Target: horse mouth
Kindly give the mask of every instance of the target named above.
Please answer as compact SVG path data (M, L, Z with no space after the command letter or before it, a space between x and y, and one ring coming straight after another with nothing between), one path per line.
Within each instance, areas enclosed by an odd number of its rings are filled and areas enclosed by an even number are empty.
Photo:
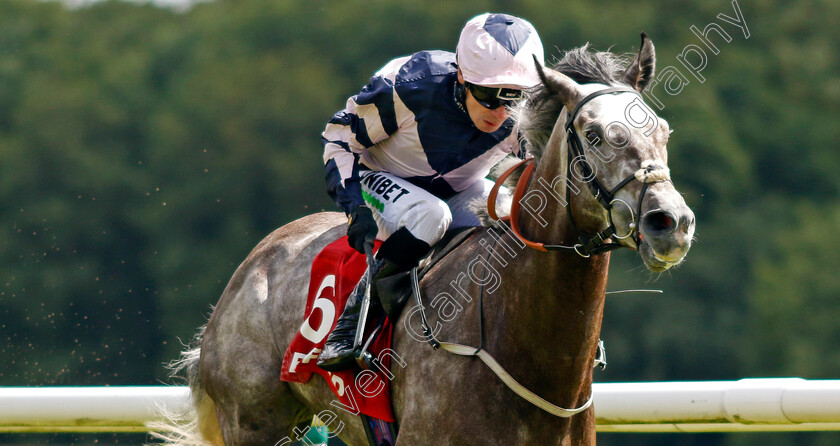
M652 272L663 272L681 263L684 258L684 256L672 261L664 258L656 253L646 241L642 241L639 249L640 255L645 266Z

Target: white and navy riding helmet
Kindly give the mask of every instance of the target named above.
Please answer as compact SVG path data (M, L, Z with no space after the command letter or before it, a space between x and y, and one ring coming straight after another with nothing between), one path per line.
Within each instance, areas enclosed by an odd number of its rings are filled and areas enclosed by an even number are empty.
M526 20L506 14L494 13L484 13L469 20L461 32L456 51L458 65L466 82L481 86L518 88L523 89L533 87L540 82L534 63L534 55L541 64L545 63L543 46L534 26Z

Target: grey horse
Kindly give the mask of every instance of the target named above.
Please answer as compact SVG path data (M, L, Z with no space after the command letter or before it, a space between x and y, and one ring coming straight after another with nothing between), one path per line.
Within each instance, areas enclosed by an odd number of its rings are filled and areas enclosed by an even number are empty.
M668 124L643 103L639 94L653 78L655 65L654 44L643 34L639 53L632 58L590 51L586 46L567 52L554 69L539 67L543 84L515 112L534 162L532 176L520 188L518 209L514 209L518 237L505 227L483 227L428 271L419 284L429 322L437 340L477 347L479 345L524 388L558 408L581 408L572 416L557 416L516 394L481 359L434 349L420 337L419 306L409 305L396 323L392 349L399 360L393 363L391 386L394 413L399 427L397 445L468 444L531 445L595 445L595 408L587 409L602 320L610 255L603 248L613 243L637 250L645 266L656 273L680 263L690 248L694 231L694 216L670 180L667 165ZM346 232L345 215L326 212L308 216L277 229L258 244L233 275L200 337L200 347L183 353L178 369L187 369L194 407L190 422L172 428L169 444L282 445L294 441L316 413L348 445L367 445L360 418L329 403L335 399L324 380L316 376L305 384L281 382L280 371L284 353L301 325L311 263L320 250ZM575 152L571 144L583 142L583 153Z

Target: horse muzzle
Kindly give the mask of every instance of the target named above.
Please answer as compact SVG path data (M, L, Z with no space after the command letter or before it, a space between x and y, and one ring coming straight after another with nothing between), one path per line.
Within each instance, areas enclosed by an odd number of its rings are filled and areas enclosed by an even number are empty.
M683 202L678 205L653 209L645 212L640 220L639 252L646 267L653 272L662 272L682 262L690 248L693 239L695 226L695 216L689 207Z

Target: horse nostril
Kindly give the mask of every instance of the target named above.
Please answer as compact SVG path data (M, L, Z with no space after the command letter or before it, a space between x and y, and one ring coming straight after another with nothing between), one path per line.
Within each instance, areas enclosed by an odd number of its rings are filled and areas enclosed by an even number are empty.
M667 232L671 232L676 228L677 220L672 214L664 211L652 211L645 214L642 222L646 231L653 234Z
M680 230L683 232L688 232L690 228L694 226L695 222L694 221L694 215L692 214L687 217L685 217L681 218L680 225Z

